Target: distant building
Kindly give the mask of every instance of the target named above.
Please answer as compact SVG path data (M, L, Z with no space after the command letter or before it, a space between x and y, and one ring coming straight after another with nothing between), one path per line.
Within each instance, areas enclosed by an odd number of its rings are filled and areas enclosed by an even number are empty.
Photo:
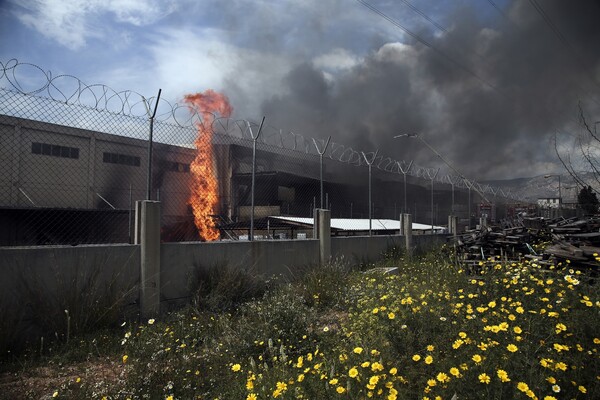
M560 199L557 197L549 197L547 198L538 198L537 200L537 204L540 209L558 209L560 205Z

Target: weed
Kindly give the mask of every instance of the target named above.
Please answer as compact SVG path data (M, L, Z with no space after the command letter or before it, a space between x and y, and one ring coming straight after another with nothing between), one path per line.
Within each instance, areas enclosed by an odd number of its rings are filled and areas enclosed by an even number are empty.
M251 299L259 297L265 292L267 285L263 277L256 274L252 268L235 267L225 262L221 262L208 267L197 266L189 281L190 290L192 294L192 305L198 310L205 310L215 312L227 311Z

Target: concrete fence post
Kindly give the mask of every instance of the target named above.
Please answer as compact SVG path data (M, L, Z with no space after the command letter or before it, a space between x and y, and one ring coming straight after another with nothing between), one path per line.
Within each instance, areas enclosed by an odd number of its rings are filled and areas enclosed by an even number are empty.
M402 234L405 238L405 242L406 254L411 258L413 250L412 235L412 214L404 213L406 214L401 214L402 228Z
M160 202L156 201L145 201L136 201L135 224L136 228L135 239L135 244L140 244L140 309L142 318L150 318L158 316L160 309L160 222Z
M321 265L322 265L330 261L331 255L331 219L330 210L324 209L315 209L314 216L314 223L316 238L319 238L319 260Z
M487 218L485 217L481 217L480 220L480 228L485 229L483 228L487 228Z
M448 218L448 225L449 233L454 235L454 237L456 237L458 232L458 217L454 215L449 215Z

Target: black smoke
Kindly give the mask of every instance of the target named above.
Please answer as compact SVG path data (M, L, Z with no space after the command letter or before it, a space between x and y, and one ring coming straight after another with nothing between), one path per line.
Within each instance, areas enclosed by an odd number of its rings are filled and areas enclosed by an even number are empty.
M482 19L482 10L463 5L450 11L441 22L446 28L445 34L433 35L431 26L423 25L413 32L425 39L429 46L406 35L402 45L397 37L384 38L380 31L362 38L371 50L353 67L329 76L309 58L303 58L299 49L290 55L295 65L280 83L282 90L261 103L262 113L272 125L316 137L332 136L332 140L366 151L378 149L386 155L428 166L444 166L437 156L416 139L391 139L399 133L417 132L466 175L478 180L521 177L552 172L561 169L554 152L553 138L557 131L562 135L577 131L578 107L580 102L592 121L600 119L600 2L595 0L571 2L554 0L550 1L515 1L508 4L501 13L490 8ZM310 33L298 32L295 40L307 46L324 46L333 40L324 27L323 15L319 14L310 21ZM285 42L268 29L258 29L257 46L266 45L285 51ZM349 7L348 3L333 2L330 7ZM263 65L264 73L269 74L269 65ZM377 23L390 24L381 17ZM363 7L361 11L369 15L371 11ZM335 10L331 10L330 18L335 18Z

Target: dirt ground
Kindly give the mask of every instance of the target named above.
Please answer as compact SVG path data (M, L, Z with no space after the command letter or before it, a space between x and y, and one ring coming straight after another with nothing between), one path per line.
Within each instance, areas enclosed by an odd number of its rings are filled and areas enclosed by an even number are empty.
M16 372L6 372L0 373L0 399L51 399L55 391L59 392L69 384L76 384L79 377L79 383L96 384L111 388L119 380L119 376L122 372L122 365L109 358L64 365L54 365L38 367Z

